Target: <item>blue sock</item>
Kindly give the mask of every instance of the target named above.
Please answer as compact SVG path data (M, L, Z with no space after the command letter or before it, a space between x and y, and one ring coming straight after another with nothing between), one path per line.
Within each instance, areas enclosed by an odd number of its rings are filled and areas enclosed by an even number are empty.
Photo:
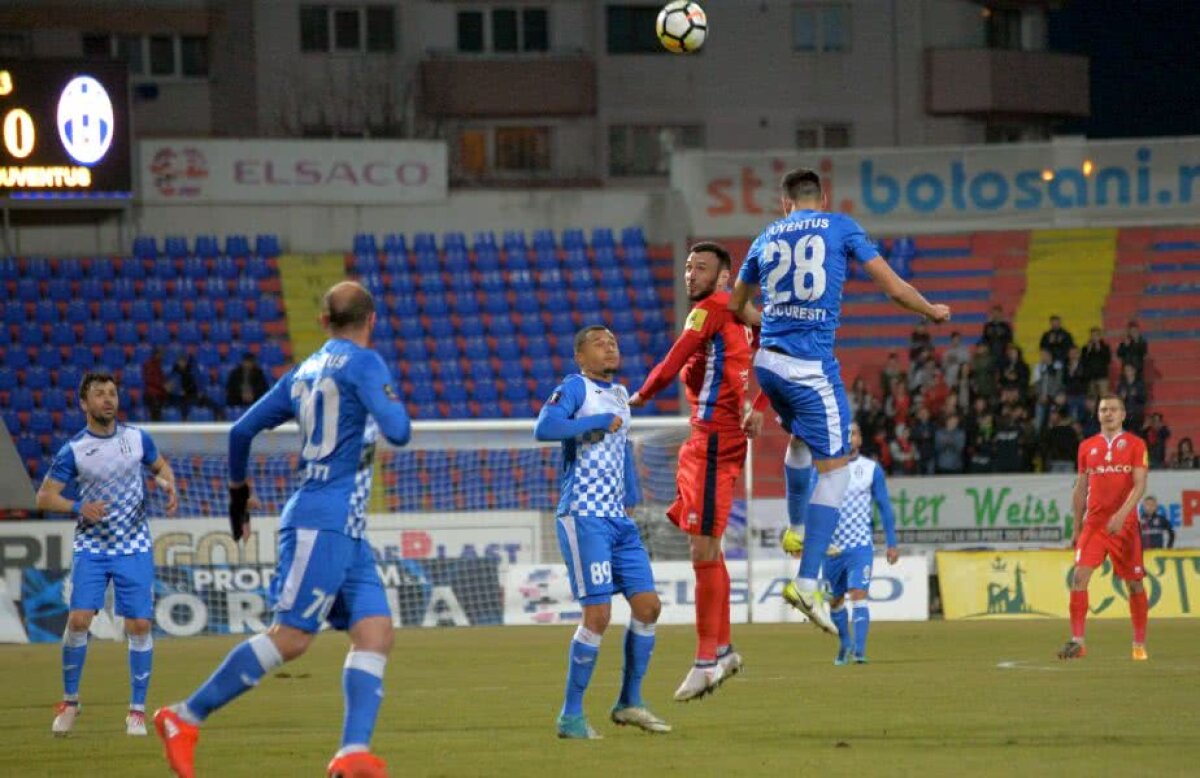
M231 651L210 678L185 701L185 709L179 712L185 720L196 724L204 721L211 713L227 704L257 684L266 673L282 664L283 660L276 647L266 634L260 634L240 644Z
M86 658L89 636L87 631L75 632L68 629L64 634L62 649L62 662L64 693L64 699L71 701L77 701L81 677Z
M655 624L646 624L632 618L625 634L623 676L622 685L618 702L622 705L637 707L642 706L641 685L651 659L655 645Z
M144 711L146 698L151 675L153 654L153 639L151 634L141 635L128 635L129 662L131 685L131 698L130 709Z
M594 633L580 625L577 629L570 647L567 678L564 703L561 711L561 715L581 715L583 698L590 681L598 656L602 636Z
M795 528L804 526L815 482L815 470L812 466L798 467L785 465L787 511L790 525Z
M344 667L343 680L345 711L341 746L343 751L350 747L359 747L365 751L369 745L383 696L383 678L387 657L381 653L352 650L348 653Z
M846 607L843 605L830 610L830 617L837 629L840 643L840 648L843 652L849 650L851 646L851 638L849 626L849 615Z
M854 654L859 657L865 657L865 651L870 623L869 606L867 600L851 601L851 608L854 638Z
M817 579L840 516L839 508L812 503L809 508L808 517L805 523L805 537L798 577L804 579Z

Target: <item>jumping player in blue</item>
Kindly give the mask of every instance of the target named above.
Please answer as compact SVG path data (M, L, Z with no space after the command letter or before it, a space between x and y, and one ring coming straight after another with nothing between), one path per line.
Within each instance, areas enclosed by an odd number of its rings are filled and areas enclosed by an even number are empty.
M761 345L754 362L756 377L784 426L792 435L785 461L789 525L782 539L785 552L802 554L798 576L784 588L783 597L825 632L836 634L823 593L818 589L817 578L837 522L849 479L847 449L850 414L833 344L839 323L842 292L851 259L857 262L893 302L936 323L950 319L950 307L930 303L914 288L897 276L880 256L860 226L851 217L825 210L826 201L818 174L805 168L787 172L782 181L783 218L772 223L755 239L742 266L728 308L739 312L761 286L763 294Z
M154 720L172 770L182 778L191 778L199 725L211 714L257 684L269 671L303 654L324 623L349 633L351 645L343 670L345 709L341 746L328 768L329 776L384 776L385 763L368 750L382 696L384 670L393 640L391 615L366 534L365 517L376 437L380 433L395 446L409 441L411 423L382 358L368 346L376 318L373 296L356 282L342 282L332 287L324 297L322 321L330 336L323 347L286 375L233 425L229 442L230 517L235 540L248 533L250 492L246 469L252 441L257 434L295 417L302 435L299 475L302 483L282 511L276 574L272 582L275 617L271 629L238 645L201 687L184 702L157 710Z
M60 449L37 495L37 508L77 516L68 620L62 647L64 698L57 706L51 732L62 737L71 731L79 711L79 686L87 653L89 630L95 614L103 608L109 580L113 581L116 614L123 617L128 643L132 699L126 719L126 734L140 736L147 735L144 708L152 667L153 643L152 632L154 568L151 537L146 515L146 468L168 496L167 513L174 512L177 504L174 474L149 435L140 429L116 422L119 389L113 375L101 372L87 372L78 387L80 404L88 425ZM74 484L79 498L72 500L62 493L69 484Z
M535 437L541 441L562 441L561 499L557 511L557 534L575 598L582 604L583 618L571 644L564 702L557 723L559 738L599 739L583 713L582 704L611 615L611 595L623 593L631 608L631 622L625 634L623 679L619 698L609 715L617 725L632 725L657 734L670 732L672 727L645 708L640 689L655 645L655 626L661 609L648 556L637 527L625 511L641 500L629 433L630 411L628 390L612 380L621 362L616 337L603 326L589 326L575 336L575 357L581 372L566 377L542 408L535 426Z
M866 644L870 621L868 594L874 559L872 523L873 507L878 507L886 541L886 557L889 564L895 564L899 558L895 530L895 520L882 467L876 461L860 455L861 433L856 423L850 426L849 484L823 568L823 576L829 584L831 617L837 629L840 643L835 665L845 665L852 661L858 664L866 664ZM844 605L849 599L849 613Z

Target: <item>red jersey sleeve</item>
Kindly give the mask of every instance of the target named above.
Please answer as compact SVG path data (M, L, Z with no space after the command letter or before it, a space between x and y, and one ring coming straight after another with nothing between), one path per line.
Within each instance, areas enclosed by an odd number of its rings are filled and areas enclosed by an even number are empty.
M1149 463L1148 448L1145 441L1141 438L1137 436L1136 441L1137 441L1132 463L1133 468L1149 469Z
M1079 444L1077 452L1077 465L1078 473L1082 475L1087 471L1086 462L1087 440L1084 440Z
M693 308L686 319L683 332L677 339L665 357L652 370L637 393L643 398L649 399L676 380L680 372L691 357L722 325L722 310L709 300L705 300Z

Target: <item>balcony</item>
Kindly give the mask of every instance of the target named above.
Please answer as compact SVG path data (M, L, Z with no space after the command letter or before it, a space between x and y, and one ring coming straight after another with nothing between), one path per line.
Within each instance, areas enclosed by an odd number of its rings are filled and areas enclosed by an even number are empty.
M963 115L979 117L1028 119L1086 117L1090 112L1088 57L1050 52L1000 49L931 49L926 51L926 109L930 115Z
M596 109L596 76L594 63L590 57L571 53L551 53L546 55L513 57L491 56L485 57L431 54L421 63L419 72L421 112L430 117L465 119L522 117L527 116L574 117L595 115Z

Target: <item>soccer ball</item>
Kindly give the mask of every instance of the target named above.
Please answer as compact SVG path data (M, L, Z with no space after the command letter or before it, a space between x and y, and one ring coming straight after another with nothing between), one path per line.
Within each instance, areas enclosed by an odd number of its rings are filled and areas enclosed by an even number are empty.
M707 36L707 20L705 12L698 3L687 0L674 0L662 8L656 20L656 33L664 48L673 53L693 53L701 48Z

